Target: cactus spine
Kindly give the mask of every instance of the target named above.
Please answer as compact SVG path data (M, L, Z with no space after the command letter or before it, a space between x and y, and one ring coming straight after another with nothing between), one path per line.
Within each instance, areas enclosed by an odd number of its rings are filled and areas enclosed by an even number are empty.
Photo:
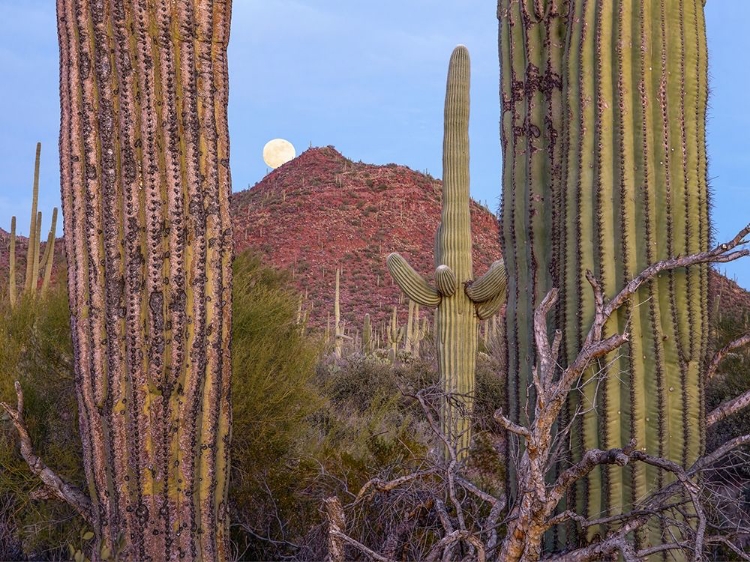
M229 211L230 182L227 114L228 84L226 55L232 0L82 2L75 0L57 0L61 92L60 163L69 296L84 464L92 505L92 526L96 536L94 559L103 548L115 553L118 542L125 541L118 558L130 560L225 560L230 558L227 502L230 432L232 232Z
M438 365L444 397L441 412L442 431L455 446L460 457L464 457L469 449L477 346L477 321L497 312L505 296L505 273L502 261L495 262L483 277L473 281L471 228L469 206L469 141L468 134L470 65L468 49L459 45L453 52L450 60L446 90L444 124L442 218L436 235L435 252L435 287L430 286L397 252L388 256L387 262L390 273L403 292L416 303L436 309L435 339L438 356Z
M533 308L552 285L560 287L562 299L556 324L563 329L567 360L575 357L594 314L593 296L583 274L590 269L603 284L606 297L611 297L648 265L668 257L706 250L710 244L706 174L705 125L707 60L703 8L699 1L671 0L650 3L631 0L544 2L544 13L533 13L529 3L500 0L503 179L503 240L509 275L508 338L508 373L519 373L510 382L511 414L521 421L533 357L531 330ZM572 453L578 457L585 449L621 447L634 437L643 449L689 466L700 454L704 443L702 376L707 342L707 266L697 266L663 275L643 288L605 328L610 334L628 329L631 344L592 368L585 380L602 371L606 376L597 395L596 384L586 385L577 402L590 412L577 418ZM637 464L623 468L596 469L570 499L582 515L617 514L663 482L663 472ZM651 541L660 541L659 533L652 531Z

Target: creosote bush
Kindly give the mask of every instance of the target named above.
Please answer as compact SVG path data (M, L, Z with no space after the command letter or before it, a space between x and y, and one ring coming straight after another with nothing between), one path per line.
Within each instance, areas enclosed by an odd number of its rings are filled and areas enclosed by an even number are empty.
M15 403L14 381L18 380L24 389L26 422L37 453L52 462L60 475L80 486L84 481L80 440L78 436L77 404L75 396L67 294L64 283L58 283L44 297L23 295L12 308L5 290L0 299L0 400ZM18 436L10 423L1 423L0 428L0 541L0 559L66 559L68 543L78 546L84 525L73 509L58 501L39 501L36 496L45 491L41 481L30 473L18 450Z

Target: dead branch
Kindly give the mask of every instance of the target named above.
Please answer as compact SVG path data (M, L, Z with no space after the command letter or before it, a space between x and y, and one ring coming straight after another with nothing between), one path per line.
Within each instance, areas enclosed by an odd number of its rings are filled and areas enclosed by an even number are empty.
M713 249L708 251L681 257L672 258L655 263L648 267L626 285L619 294L612 299L603 307L604 322L619 308L645 283L664 271L687 267L703 263L724 263L736 260L744 256L750 255L750 250L745 249L733 251L736 247L749 243L745 238L750 232L750 223L730 241L718 245Z
M394 490L411 481L438 473L436 468L412 473L389 481L385 481L379 478L374 478L368 481L360 490L356 497L355 504L361 501L366 497L371 496L373 492L388 492Z
M345 554L343 541L345 536L343 532L346 526L344 514L341 504L338 498L334 496L324 500L326 514L326 518L328 525L328 558L329 562L345 562Z
M371 558L379 562L398 562L379 554L358 541L339 531L333 531L331 534L337 539L347 543L356 548ZM333 562L344 562L345 558L336 559L329 553L330 559Z
M20 383L16 380L15 387L17 398L17 405L15 409L5 402L0 402L0 406L6 411L19 436L21 454L31 470L51 490L55 497L67 503L77 511L89 525L93 526L92 505L90 500L81 490L71 483L66 482L45 464L40 457L36 455L33 449L32 442L23 417L23 408L24 402L22 389Z
M750 332L729 343L718 351L714 356L707 370L706 380L710 381L716 374L720 364L726 356L734 350L750 343Z
M716 536L711 538L706 542L720 543L728 547L738 556L743 560L750 561L750 555L749 555L740 549L730 540L725 537L721 536Z
M434 545L424 560L427 562L434 562L439 558L440 554L460 541L467 542L476 548L478 562L486 562L486 554L484 546L477 536L467 531L456 530L444 537Z
M548 497L548 513L552 513L568 489L576 482L587 475L597 466L615 464L619 466L625 466L630 461L630 455L634 452L635 446L635 442L633 439L625 449L613 449L605 451L597 449L587 450L582 459L574 465L566 470L560 475L550 491Z
M750 406L750 389L739 396L721 404L708 414L706 418L706 425L709 427L749 406Z
M724 444L711 453L700 458L687 470L687 475L692 476L703 470L716 462L733 450L737 448L750 443L750 435L744 435L733 439Z

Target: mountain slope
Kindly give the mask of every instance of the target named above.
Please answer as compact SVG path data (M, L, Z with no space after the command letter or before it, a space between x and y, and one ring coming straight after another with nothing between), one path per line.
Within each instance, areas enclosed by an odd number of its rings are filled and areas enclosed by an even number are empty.
M324 326L329 313L333 315L333 305L336 269L341 268L341 287L342 317L350 323L360 323L365 313L370 313L374 320L383 320L399 302L400 291L392 282L385 265L385 259L390 252L398 251L421 273L430 279L435 268L433 257L434 235L440 220L441 198L441 182L405 167L393 164L378 166L351 162L331 147L309 149L293 160L272 172L251 189L233 194L232 212L237 253L248 247L259 250L272 265L291 269L300 291L307 290L312 308L312 325ZM473 201L471 207L474 249L474 272L479 276L501 255L496 216Z

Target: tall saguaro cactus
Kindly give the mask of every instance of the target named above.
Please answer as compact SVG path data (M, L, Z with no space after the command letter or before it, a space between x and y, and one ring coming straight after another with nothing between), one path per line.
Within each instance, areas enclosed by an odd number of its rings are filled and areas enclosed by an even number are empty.
M57 0L61 79L60 164L70 306L84 462L99 552L118 552L119 560L225 560L229 558L227 500L230 431L231 225L229 213L230 178L227 115L227 48L232 0L148 0L96 2Z
M499 0L503 155L503 239L509 274L508 333L511 413L520 420L533 362L532 310L551 286L559 286L562 297L556 324L563 330L567 358L575 357L594 315L593 295L585 279L586 269L593 272L610 298L648 265L666 258L707 250L710 242L706 175L705 116L707 91L704 16L701 0L640 1L546 0L534 3ZM579 411L573 433L574 456L587 449L621 447L632 438L648 452L688 466L697 458L704 444L703 382L707 337L707 265L666 273L644 286L606 326L608 333L629 331L630 344L591 368L582 382L584 386L569 414ZM595 470L571 500L581 515L617 514L663 483L663 472L639 464ZM600 386L590 380L598 373L605 375ZM659 542L658 531L648 538Z
M55 206L53 210L51 225L41 263L39 260L41 236L42 212L37 210L39 186L41 143L37 143L36 147L32 193L32 204L30 226L26 262L26 273L23 288L23 293L32 298L36 297L38 290L39 267L44 267L44 273L42 281L41 293L45 294L49 287L54 259L54 252L57 216L58 210ZM9 257L9 298L11 307L15 306L18 298L16 274L16 219L14 215L11 219L11 227Z
M397 252L388 256L387 263L391 275L406 295L416 303L436 309L435 338L441 382L445 396L441 412L442 431L455 446L460 456L467 454L470 443L471 415L474 391L478 320L487 318L498 312L505 296L505 271L502 260L495 262L484 276L473 281L471 230L469 203L469 142L468 135L470 65L468 49L459 45L452 53L449 66L445 103L443 152L443 189L441 222L436 235L435 254L435 287L430 286Z

